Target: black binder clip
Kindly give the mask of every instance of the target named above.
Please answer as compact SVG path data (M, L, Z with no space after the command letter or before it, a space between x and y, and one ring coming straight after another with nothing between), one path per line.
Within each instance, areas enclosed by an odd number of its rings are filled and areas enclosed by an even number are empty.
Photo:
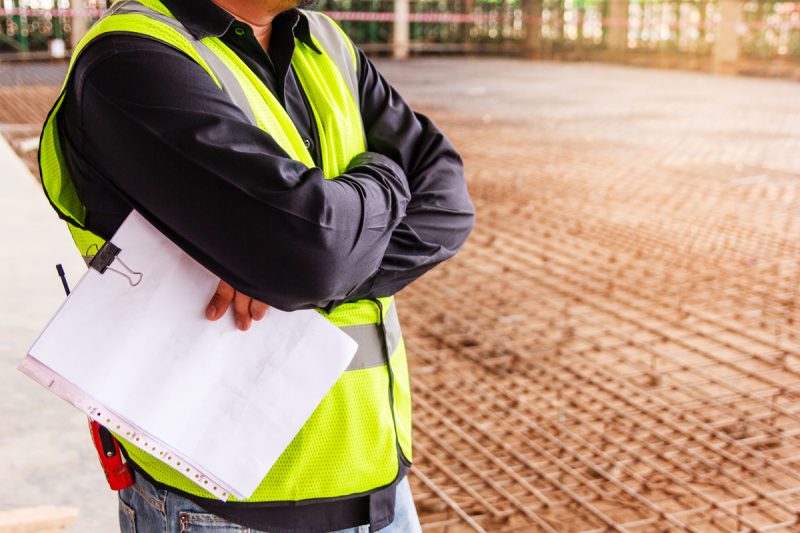
M104 274L108 270L114 272L126 278L132 287L134 287L140 284L143 278L143 273L134 271L118 257L121 249L108 240L103 246L99 248L89 263L89 267L97 270L100 274ZM115 261L119 262L127 272L126 273L109 266ZM94 244L93 248L98 248Z

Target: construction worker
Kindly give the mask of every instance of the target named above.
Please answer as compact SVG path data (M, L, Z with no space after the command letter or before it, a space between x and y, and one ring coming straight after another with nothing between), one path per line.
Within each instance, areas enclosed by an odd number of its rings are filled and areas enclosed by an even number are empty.
M450 143L425 116L415 114L333 21L321 13L301 9L296 0L119 0L89 32L74 52L64 90L45 123L40 149L41 176L49 200L68 225L81 254L91 258L134 208L222 281L204 311L209 320L231 320L231 326L246 331L273 306L285 310L314 308L360 343L354 361L248 500L221 502L164 463L118 437L135 477L133 486L120 491L120 524L123 531L155 532L222 531L314 532L333 531L418 531L420 527L406 477L411 461L411 405L406 356L392 295L458 251L473 226L474 212L466 190L461 159Z

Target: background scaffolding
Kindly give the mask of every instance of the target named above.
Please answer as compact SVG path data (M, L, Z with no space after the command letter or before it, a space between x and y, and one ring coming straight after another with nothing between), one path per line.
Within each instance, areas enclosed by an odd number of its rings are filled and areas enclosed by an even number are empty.
M497 54L573 60L595 59L669 67L800 77L800 2L765 0L348 0L342 1L320 0L316 8L330 12L365 51L403 58L410 54L440 54L444 53ZM62 57L106 7L109 0L1 0L0 5L0 57Z

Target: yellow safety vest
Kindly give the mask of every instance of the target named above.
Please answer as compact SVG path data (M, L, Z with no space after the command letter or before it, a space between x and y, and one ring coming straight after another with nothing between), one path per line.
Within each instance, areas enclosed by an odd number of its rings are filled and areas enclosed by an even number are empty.
M406 355L393 297L345 303L329 313L318 311L360 343L353 361L247 502L290 502L313 499L336 499L369 493L395 481L403 465L411 466L411 404ZM176 48L198 63L253 123L272 136L291 157L313 168L314 162L294 124L276 98L234 52L217 37L194 38L158 0L118 0L76 46L62 92L46 120L41 138L39 158L42 181L47 197L67 224L82 255L87 258L105 242L84 226L86 211L77 194L63 155L56 120L75 64L85 46L103 33L123 32L155 39ZM325 177L331 179L343 173L351 159L365 150L364 132L358 104L357 58L351 42L331 19L321 13L306 12L313 41L321 54L298 40L292 64L313 111L319 135ZM189 494L213 497L185 476L178 465L159 460L118 436L129 457L155 480Z

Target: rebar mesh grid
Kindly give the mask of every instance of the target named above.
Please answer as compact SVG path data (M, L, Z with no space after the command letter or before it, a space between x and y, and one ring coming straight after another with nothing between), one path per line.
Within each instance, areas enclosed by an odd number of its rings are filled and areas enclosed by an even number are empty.
M704 167L696 174L664 165L657 150L642 154L561 143L528 143L532 132L507 124L471 124L440 113L438 117L465 152L480 223L460 256L407 289L399 298L411 360L415 413L415 467L411 477L425 531L699 531L800 531L800 340L798 180L776 174L761 183L736 183ZM480 142L487 137L498 149L487 154Z
M479 217L475 233L461 254L408 288L398 298L410 359L414 399L415 454L411 480L425 532L491 531L510 532L800 531L800 358L798 354L800 215L797 142L800 108L776 97L797 91L765 82L698 79L646 71L499 62L441 61L426 69L421 63L383 65L411 99L436 97L429 112L464 154ZM9 104L0 112L0 132L12 140L34 136L58 88L5 88L1 95ZM448 90L481 82L486 74L505 98L481 97L479 109L470 95ZM750 96L734 119L708 103L709 97L735 99L728 83ZM662 86L661 98L636 98L655 84ZM559 88L568 86L578 104L566 100ZM615 78L605 94L596 80ZM647 121L664 114L666 105L671 120Z

